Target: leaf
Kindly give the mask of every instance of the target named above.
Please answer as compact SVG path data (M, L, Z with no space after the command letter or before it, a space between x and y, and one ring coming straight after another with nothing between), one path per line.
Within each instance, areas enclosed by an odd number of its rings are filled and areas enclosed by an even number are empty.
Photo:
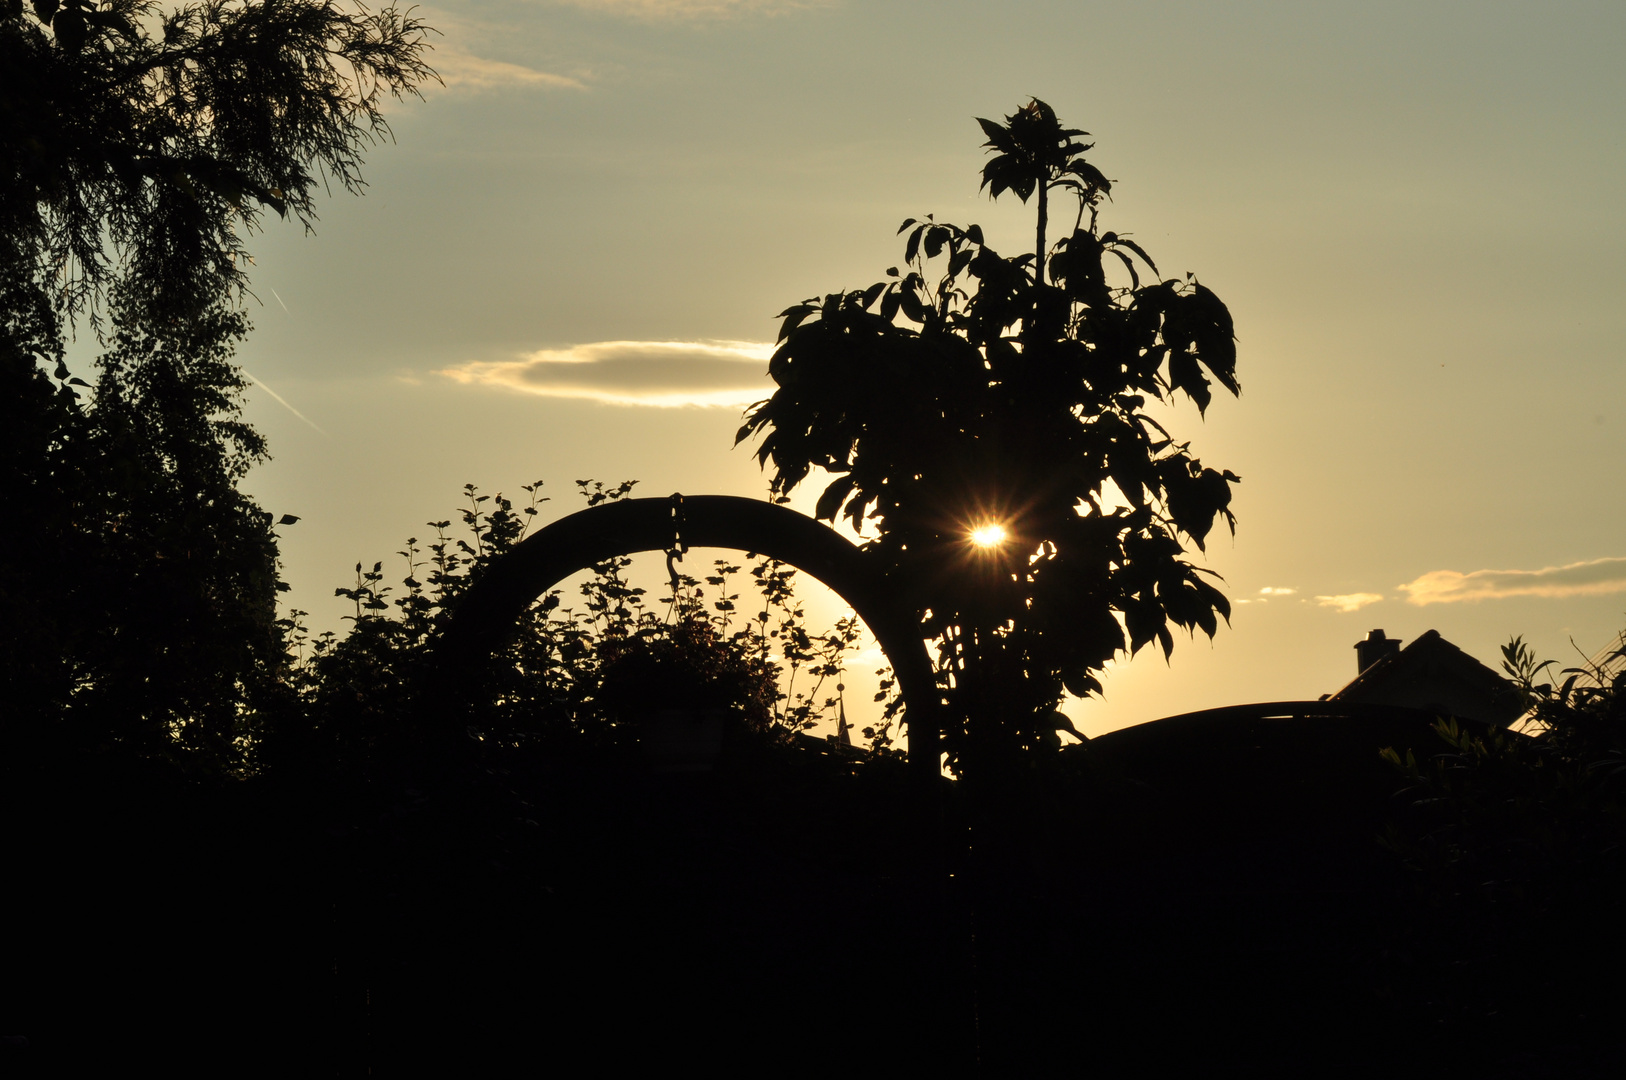
M1123 608L1125 626L1129 633L1131 654L1134 654L1155 636L1158 630L1162 627L1164 616L1155 603L1145 600L1135 599L1126 603Z
M903 289L897 295L904 315L913 322L924 323L926 316L926 310L914 289Z
M1049 715L1048 719L1056 731L1064 731L1083 742L1089 741L1077 729L1072 720L1059 710L1053 710Z
M901 300L901 292L894 286L889 288L882 298L881 309L881 317L889 323L894 321L899 309Z
M1135 242L1124 237L1114 235L1112 243L1128 248L1145 261L1154 274L1160 273L1151 257Z
M1204 413L1211 400L1211 394L1208 381L1201 373L1197 357L1184 350L1171 353L1168 359L1170 385L1174 389L1184 391L1197 403L1200 415Z
M277 523L282 526L291 525L301 520L299 516L288 514L282 514Z
M1236 354L1234 326L1228 309L1218 297L1199 283L1194 282L1192 293L1183 298L1185 311L1190 322L1192 335L1198 348L1198 357L1220 383L1235 396L1241 392L1235 376Z
M1009 131L1002 125L989 119L978 117L977 121L988 139L988 146L1011 152L1015 151L1015 145L1011 138ZM40 4L42 0L35 0L36 5Z
M132 23L121 13L109 11L102 12L94 11L85 11L85 17L90 23L114 30L129 41L134 42L139 38ZM20 1L17 8L20 12Z
M1082 180L1086 185L1096 188L1104 192L1110 192L1111 182L1094 166L1080 159L1075 159L1069 165L1066 171Z
M1113 255L1117 256L1126 268L1131 276L1131 289L1137 289L1140 287L1140 280L1138 274L1132 260L1126 254L1113 248L1108 250L1110 250Z
M783 313L784 317L776 342L783 342L811 315L817 312L819 308L806 304L802 304L792 308Z
M915 262L918 254L922 237L928 227L923 225L914 230L910 235L906 243L906 262L911 264Z
M854 487L857 479L849 473L838 477L828 485L818 500L815 509L815 518L821 520L834 521L841 506Z

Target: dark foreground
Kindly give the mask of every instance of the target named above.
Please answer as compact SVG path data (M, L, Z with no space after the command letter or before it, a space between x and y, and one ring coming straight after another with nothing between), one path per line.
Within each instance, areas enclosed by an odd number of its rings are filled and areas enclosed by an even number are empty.
M1098 740L1015 784L991 816L962 790L945 796L951 885L939 890L921 873L902 766L750 744L736 745L713 773L652 777L628 761L504 753L470 768L407 758L365 777L283 773L230 786L190 781L165 768L86 760L12 772L6 791L6 970L0 1007L3 1066L12 1076L162 1070L169 1074L342 1076L557 1075L699 1068L714 1074L1168 1075L1178 1073L1567 1077L1616 1075L1622 999L1617 905L1557 910L1514 889L1494 900L1454 897L1403 866L1376 838L1408 812L1376 750L1385 744L1431 750L1425 728L1282 720L1178 730L1148 726Z

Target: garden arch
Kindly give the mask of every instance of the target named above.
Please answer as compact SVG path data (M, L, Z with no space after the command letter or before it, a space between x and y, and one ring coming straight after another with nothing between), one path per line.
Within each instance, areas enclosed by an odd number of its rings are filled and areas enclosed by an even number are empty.
M893 590L858 547L817 521L782 506L738 496L673 496L669 498L626 499L590 507L547 525L493 562L483 576L462 596L438 643L436 658L437 699L446 704L458 674L479 663L500 645L529 603L572 574L619 555L700 547L732 549L768 556L813 576L842 597L870 629L892 665L905 703L911 771L923 782L934 784L940 775L940 702L929 654L911 613L894 602Z

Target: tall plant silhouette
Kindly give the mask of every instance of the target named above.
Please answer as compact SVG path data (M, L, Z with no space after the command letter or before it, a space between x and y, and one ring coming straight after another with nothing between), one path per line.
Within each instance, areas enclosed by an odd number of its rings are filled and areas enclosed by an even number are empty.
M1183 394L1205 412L1215 383L1237 395L1235 338L1227 306L1193 277L1163 279L1150 256L1130 238L1098 228L1098 212L1112 185L1084 156L1092 147L1036 99L1001 122L979 120L995 154L982 171L986 190L1037 199L1036 251L1007 258L986 245L981 228L913 219L904 222L906 268L863 290L832 293L787 308L770 368L778 390L749 411L736 441L760 437L757 455L779 496L793 490L816 468L833 475L816 504L818 518L850 520L938 648L940 680L952 715L944 737L952 766L1004 760L1050 745L1073 726L1057 709L1063 693L1099 693L1098 673L1113 656L1157 640L1166 656L1173 651L1172 626L1213 635L1229 601L1185 556L1189 545L1201 550L1217 518L1236 526L1229 507L1235 474L1206 468L1145 409ZM1052 192L1071 193L1078 206L1068 234L1046 246ZM977 544L971 533L996 523L1005 533L1001 542Z

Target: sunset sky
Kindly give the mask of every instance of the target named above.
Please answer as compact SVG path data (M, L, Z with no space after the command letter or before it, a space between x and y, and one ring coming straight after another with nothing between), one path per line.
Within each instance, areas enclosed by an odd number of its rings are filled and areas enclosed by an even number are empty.
M909 215L981 223L1002 253L1026 250L1032 210L978 195L979 116L1002 117L1037 95L1096 140L1091 158L1116 184L1102 226L1133 235L1171 276L1192 272L1228 303L1238 329L1242 398L1216 400L1205 421L1183 404L1168 423L1207 464L1239 473L1237 536L1215 535L1207 559L1238 607L1215 641L1179 639L1170 665L1151 650L1108 673L1105 699L1068 706L1086 734L1201 707L1329 693L1355 674L1353 643L1375 626L1408 641L1431 627L1487 663L1513 633L1567 663L1626 626L1626 182L1626 7L1616 3L987 3L830 0L442 0L417 12L440 31L433 60L446 82L389 111L396 140L368 153L366 196L329 198L314 236L277 222L252 239L255 332L239 357L256 381L248 410L275 454L248 482L268 510L302 518L281 533L292 600L318 628L338 628L345 604L331 595L357 560L404 572L394 553L429 520L453 517L463 483L510 494L540 477L558 514L575 508L573 479L641 480L638 492L762 494L766 483L747 447L730 449L742 405L770 393L765 362L782 308L813 295L871 284L902 257L895 229Z

